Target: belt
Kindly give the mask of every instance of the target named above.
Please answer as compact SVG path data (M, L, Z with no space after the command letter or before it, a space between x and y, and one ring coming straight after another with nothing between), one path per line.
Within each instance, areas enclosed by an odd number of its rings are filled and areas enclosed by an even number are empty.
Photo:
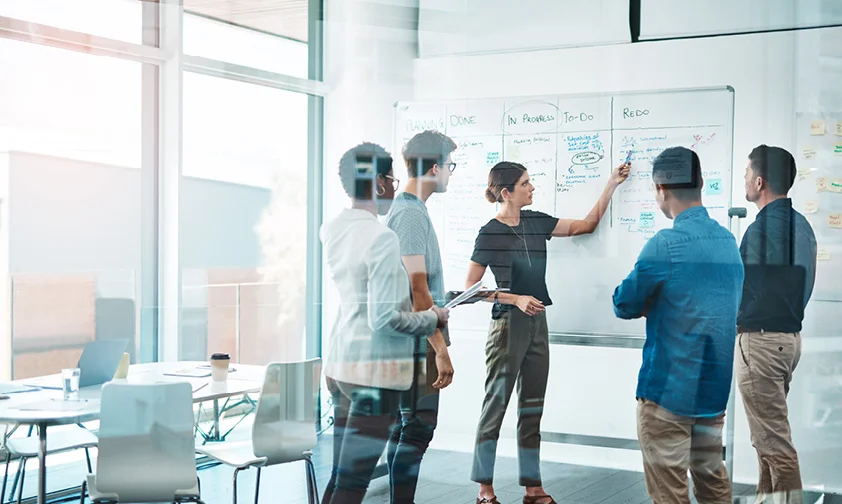
M748 328L741 326L737 326L737 334L746 333L757 333L772 332L776 332L788 334L797 334L801 331L774 331L763 329L756 329Z

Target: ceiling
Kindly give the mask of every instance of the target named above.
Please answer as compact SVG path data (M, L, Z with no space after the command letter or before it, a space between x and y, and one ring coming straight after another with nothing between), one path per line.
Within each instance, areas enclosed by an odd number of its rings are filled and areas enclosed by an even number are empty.
M308 41L308 0L183 0L184 9L187 11L241 26L301 41Z

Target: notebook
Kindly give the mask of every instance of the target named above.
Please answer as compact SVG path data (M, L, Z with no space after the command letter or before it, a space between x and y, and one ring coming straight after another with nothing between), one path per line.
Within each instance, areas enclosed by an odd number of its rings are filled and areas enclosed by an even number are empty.
M0 383L0 394L9 394L29 392L40 390L38 388L29 386L12 383L4 382L6 383Z

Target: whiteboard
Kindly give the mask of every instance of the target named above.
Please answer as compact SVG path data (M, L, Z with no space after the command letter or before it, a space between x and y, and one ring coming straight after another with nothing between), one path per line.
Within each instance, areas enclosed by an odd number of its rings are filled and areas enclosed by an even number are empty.
M631 177L616 191L610 210L592 236L551 239L548 248L547 284L554 304L546 309L551 333L644 336L644 322L615 319L611 297L614 289L630 271L645 242L659 230L672 224L655 206L650 161L668 146L683 145L696 151L701 159L705 183L703 199L712 216L727 228L731 196L733 88L717 88L586 95L558 95L485 99L466 99L432 102L398 102L395 107L395 153L416 133L432 128L444 132L458 144L452 158L457 165L446 193L434 195L427 203L441 246L446 290L464 289L467 267L479 229L497 214L497 208L484 198L489 169L500 160L524 163L536 188L531 208L563 218L584 218L596 202L613 170L632 151ZM450 326L455 329L484 329L488 323L491 304L481 303L475 306L454 310ZM488 270L485 285L496 285Z

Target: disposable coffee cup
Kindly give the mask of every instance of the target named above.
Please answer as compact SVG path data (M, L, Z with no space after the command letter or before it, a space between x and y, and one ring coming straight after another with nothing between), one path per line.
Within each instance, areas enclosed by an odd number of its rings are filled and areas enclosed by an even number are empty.
M210 360L212 375L212 380L219 382L226 381L227 378L230 360L230 355L226 353L215 353L211 355Z

